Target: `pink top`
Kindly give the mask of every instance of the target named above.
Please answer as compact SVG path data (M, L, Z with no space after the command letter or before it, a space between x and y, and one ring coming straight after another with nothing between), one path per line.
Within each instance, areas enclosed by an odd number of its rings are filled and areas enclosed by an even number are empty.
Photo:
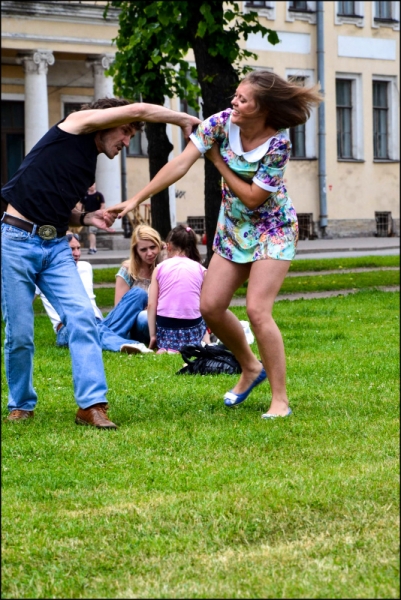
M176 256L175 257L165 260L157 267L157 273L156 277L159 287L159 293L157 307L157 315L173 318L186 319L196 319L201 316L200 309L200 295L203 282L204 274L206 270L201 264L186 257Z

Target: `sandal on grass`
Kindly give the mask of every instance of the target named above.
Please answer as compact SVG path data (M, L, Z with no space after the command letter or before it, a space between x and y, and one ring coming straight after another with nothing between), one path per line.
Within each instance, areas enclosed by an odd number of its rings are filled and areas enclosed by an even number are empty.
M224 404L229 407L231 407L239 404L246 400L253 388L262 383L267 377L265 369L263 367L259 375L252 383L244 393L238 394L235 393L231 390L225 394L224 399Z
M263 419L267 419L284 418L290 416L292 413L292 411L289 407L287 414L283 415L278 415L270 413L266 413L261 415L262 420Z

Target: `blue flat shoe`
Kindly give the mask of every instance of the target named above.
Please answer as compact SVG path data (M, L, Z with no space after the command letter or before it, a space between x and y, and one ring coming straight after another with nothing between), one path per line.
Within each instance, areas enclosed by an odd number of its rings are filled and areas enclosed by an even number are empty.
M266 373L264 368L262 366L262 370L257 378L253 382L246 391L240 394L236 394L231 390L225 394L224 399L224 404L229 407L235 406L245 401L249 395L253 388L262 383L267 377Z
M284 418L290 416L292 413L292 411L289 407L287 414L282 416L283 415L278 415L270 413L266 413L261 415L262 419L267 419Z

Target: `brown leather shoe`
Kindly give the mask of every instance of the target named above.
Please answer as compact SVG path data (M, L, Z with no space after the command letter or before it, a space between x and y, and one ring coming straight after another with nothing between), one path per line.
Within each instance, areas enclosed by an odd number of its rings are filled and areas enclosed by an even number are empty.
M93 405L86 409L79 408L76 415L75 423L82 425L88 425L103 429L117 429L117 427L107 416L108 405L104 403Z
M18 421L25 420L31 418L33 418L34 414L34 411L23 410L19 409L15 409L10 412L6 419L6 420L13 421Z

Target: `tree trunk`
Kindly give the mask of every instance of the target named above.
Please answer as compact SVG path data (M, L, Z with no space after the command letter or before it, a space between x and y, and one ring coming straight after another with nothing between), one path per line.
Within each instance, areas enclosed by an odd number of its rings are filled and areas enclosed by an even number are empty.
M148 142L149 168L149 172L151 180L168 161L168 157L173 148L173 146L166 135L166 123L146 123L145 130ZM162 239L165 239L171 229L171 225L168 188L151 197L151 211L152 227L158 231ZM163 95L156 92L143 97L143 101L152 104L163 105L164 101ZM154 90L159 88L156 81Z
M149 167L150 178L151 180L168 161L168 157L173 148L173 146L169 140L166 133L166 125L163 123L146 123L146 133L148 141ZM168 188L151 197L151 209L152 227L158 231L163 240L164 240L171 229L171 225Z
M209 45L207 33L203 38L195 36L201 16L196 4L193 4L192 13L189 23L192 47L194 52L199 83L202 93L202 99L203 117L206 118L231 106L230 102L238 83L238 77L234 69L227 59L219 56L213 57L208 52ZM208 265L213 253L212 248L221 201L221 177L218 171L211 162L205 159L205 213L207 244L207 254L206 265ZM216 0L210 0L214 5L213 14L216 18L217 10L221 12L221 19L223 19L223 3Z

